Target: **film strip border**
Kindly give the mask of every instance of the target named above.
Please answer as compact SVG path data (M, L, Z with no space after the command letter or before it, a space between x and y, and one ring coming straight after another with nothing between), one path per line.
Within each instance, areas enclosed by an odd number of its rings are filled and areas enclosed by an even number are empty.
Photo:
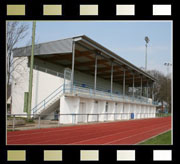
M43 4L41 10L42 8L42 11L38 11L44 16L62 16L64 12L63 11L64 9L62 4ZM116 16L135 16L136 14L136 5L134 4L116 4L118 5L114 6L116 12L115 13ZM6 7L6 15L9 16L26 16L26 9L30 6L23 4L7 4ZM98 16L99 14L99 5L97 4L80 4L79 7L79 16ZM154 4L152 7L152 15L155 16L171 16L172 14L172 8L171 4Z
M53 17L59 19L65 18L69 18L82 19L90 17L94 19L105 18L111 18L124 19L122 18L129 19L145 19L147 18L158 19L159 17L169 19L173 16L174 10L173 11L174 5L173 0L169 1L170 0L164 0L164 3L161 1L136 2L132 0L123 1L113 0L111 2L107 2L100 0L85 0L87 1L81 0L56 0L52 1L46 0L41 0L37 2L33 1L25 0L7 0L3 5L0 4L0 15L2 15L8 19L18 17L18 19L23 19L27 17L32 19L33 16L36 16L37 19L47 19L47 15L48 16L53 19Z
M6 19L26 19L30 16L38 16L33 18L34 19L38 18L47 19L47 16L54 17L60 19L65 16L72 16L74 13L77 18L81 19L88 18L83 16L89 16L94 19L105 17L109 15L114 18L120 19L124 17L127 19L140 19L138 18L147 19L149 15L153 19L160 19L163 17L170 20L174 13L172 1L163 4L162 3L156 3L156 1L153 3L144 2L144 4L138 3L120 3L120 2L109 4L105 2L103 3L96 2L90 3L83 1L79 4L75 2L71 4L69 4L60 0L55 2L50 1L46 4L43 0L41 4L36 4L35 8L32 11L32 5L29 0L25 1L19 1L15 0L9 1L7 0L6 4L3 4L3 9L0 2L0 15L6 16ZM173 148L169 146L158 149L157 150L156 146L150 147L134 147L134 149L130 148L121 149L120 145L118 150L117 148L105 147L105 149L101 147L93 149L87 149L86 145L83 149L75 147L68 147L57 150L58 146L50 150L46 148L48 146L37 147L39 148L28 146L24 148L17 146L12 148L11 146L7 146L3 152L1 153L3 157L5 162L16 161L23 161L27 162L40 161L60 161L65 162L72 161L76 162L81 161L93 161L98 162L105 161L108 159L113 162L120 161L144 161L172 161L174 152ZM35 153L39 153L40 154L34 158ZM74 159L70 157L70 153L73 154Z
M69 152L61 150L42 150L42 151L37 153L39 153L39 160L42 161L64 161L66 162L69 157ZM76 157L72 157L74 158L74 162L79 160L80 161L99 161L101 162L105 156L104 157L104 152L102 152L99 150L86 150L82 149L84 150L77 150L75 153ZM140 157L142 160L142 154L138 153L138 151L136 150L114 150L113 152L114 154L110 157L111 161L140 161ZM7 150L7 161L26 161L28 158L29 162L33 156L34 155L30 154L28 150ZM149 157L149 161L172 161L172 150L154 150L150 153ZM38 161L38 156L36 156L36 160Z

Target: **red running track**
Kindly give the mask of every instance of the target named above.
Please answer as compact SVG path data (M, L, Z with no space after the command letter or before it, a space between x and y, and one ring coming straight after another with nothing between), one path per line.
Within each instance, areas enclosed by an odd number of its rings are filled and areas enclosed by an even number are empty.
M111 122L92 124L81 125L64 127L52 128L41 129L29 130L9 132L7 134L7 144L11 144L20 145L18 144L27 145L42 145L40 144L47 145L63 145L67 144L76 145L86 145L90 144L101 145L105 145L132 144L136 144L151 137L155 136L171 129L171 117L165 117L163 118L155 118L138 120Z

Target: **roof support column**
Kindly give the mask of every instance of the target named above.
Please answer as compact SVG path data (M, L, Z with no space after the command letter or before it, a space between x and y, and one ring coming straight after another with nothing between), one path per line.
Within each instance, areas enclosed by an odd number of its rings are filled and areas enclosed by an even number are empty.
M142 100L142 75L141 77L141 90L140 95Z
M72 47L72 65L71 78L71 92L73 92L74 78L74 71L75 57L75 43L73 40Z
M111 94L112 96L113 86L113 63L112 61L111 70Z
M125 69L124 69L123 82L123 112L124 114L125 103L124 105L125 92Z
M133 74L133 100L134 98L134 72Z
M148 82L147 80L147 85L146 89L147 93L147 102L148 100Z
M96 93L96 89L97 75L97 53L95 56L95 67L94 80L94 95Z
M152 101L154 101L154 81L152 84Z
M125 69L124 69L123 82L123 98L125 95Z

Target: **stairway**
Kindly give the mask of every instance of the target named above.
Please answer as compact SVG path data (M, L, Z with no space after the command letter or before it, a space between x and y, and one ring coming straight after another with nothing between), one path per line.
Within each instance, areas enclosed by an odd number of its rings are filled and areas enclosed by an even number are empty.
M61 96L63 95L63 90L64 86L62 85L55 90L43 100L32 109L33 114L35 115L42 114L46 114L51 111L57 106Z

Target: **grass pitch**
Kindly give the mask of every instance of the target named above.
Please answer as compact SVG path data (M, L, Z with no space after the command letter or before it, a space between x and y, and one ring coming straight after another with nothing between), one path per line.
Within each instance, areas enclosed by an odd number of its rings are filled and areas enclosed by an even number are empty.
M140 143L140 145L171 145L172 144L171 141L171 130L169 131L164 133L150 139Z

